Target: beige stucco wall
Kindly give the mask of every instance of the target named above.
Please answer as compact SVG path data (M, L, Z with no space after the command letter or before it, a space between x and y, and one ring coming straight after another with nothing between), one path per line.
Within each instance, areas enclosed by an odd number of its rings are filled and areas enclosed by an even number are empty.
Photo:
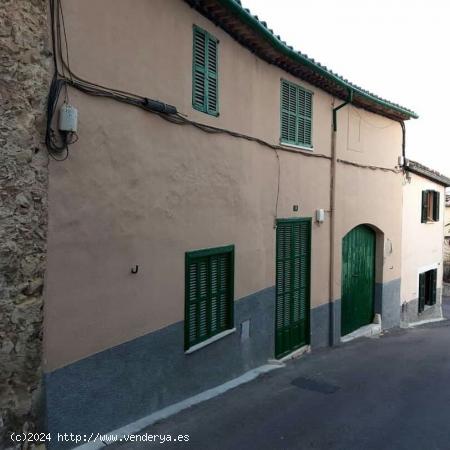
M401 262L402 178L401 174L390 171L373 170L369 168L364 169L340 163L337 167L336 186L336 239L335 262L336 272L333 298L337 298L340 293L341 253L342 238L353 228L362 223L370 224L378 233L377 264L376 277L378 283L385 283L401 277ZM344 110L338 113L337 158L369 166L374 166L391 169L396 169L402 146L401 128L397 122L348 105Z
M46 297L45 348L46 370L51 370L110 347L184 319L184 253L189 250L229 244L236 245L235 295L237 299L274 285L275 235L274 223L279 160L272 149L225 135L208 135L194 128L174 126L151 114L107 100L89 97L71 90L71 101L80 109L79 142L72 147L69 160L50 166L50 209ZM96 0L65 0L64 6L73 70L89 80L175 104L180 111L193 119L279 143L279 108L280 78L287 78L314 91L313 141L315 153L331 155L331 123L333 99L327 94L258 59L180 0ZM340 298L340 239L358 223L369 223L384 231L395 248L382 277L388 280L400 277L401 175L339 165L337 183L337 237L335 298ZM399 124L347 106L339 112L339 158L393 168L401 151L401 134ZM279 151L280 173L279 218L300 216L313 217L317 208L330 209L330 161ZM196 23L220 39L219 50L220 115L217 119L191 109L192 25ZM328 302L329 246L329 213L324 224L313 224L311 299L312 308ZM367 120L358 132L364 143L356 142L355 114ZM129 269L138 263L139 273L132 276ZM299 212L293 212L293 205L299 205Z
M402 302L407 302L418 298L418 277L420 273L434 268L438 268L437 288L441 288L442 284L443 236L445 191L442 186L417 175L409 174L411 181L405 180L403 192L403 234L402 238L403 258L402 277L401 296ZM422 191L428 189L440 192L440 222L421 223L421 205Z

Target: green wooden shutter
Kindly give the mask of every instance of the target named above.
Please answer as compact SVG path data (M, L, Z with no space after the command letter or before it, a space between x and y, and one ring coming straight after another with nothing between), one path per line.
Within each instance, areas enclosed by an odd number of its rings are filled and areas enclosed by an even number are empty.
M419 273L419 292L418 311L419 313L423 312L425 303L426 289L425 290L426 282L426 277L425 273L421 273L420 275Z
M204 32L198 28L194 28L193 49L193 104L194 108L204 111L206 108L206 75L205 71L206 61L206 36Z
M296 87L282 79L281 94L281 138L283 142L294 144L297 144L297 103L298 101Z
M304 221L293 225L294 233L294 281L294 293L298 292L298 305L294 300L294 313L293 318L294 322L299 321L300 328L299 332L299 340L304 343L309 342L309 326L308 319L309 315L310 267L311 230L311 221ZM297 296L293 296L295 300ZM298 317L296 312L298 309Z
M218 111L218 55L217 40L208 34L207 47L207 93L207 110L208 114L217 115Z
M440 209L440 193L436 191L433 191L433 220L435 221L439 221Z
M234 246L229 246L190 252L186 253L185 336L185 350L233 326L234 289L233 285L234 275Z
M428 191L422 191L422 200L421 217L421 221L422 223L426 223L427 222L428 204Z
M298 143L308 146L311 146L312 142L312 94L300 88L299 87L298 92L299 101L298 102L299 106L298 127Z
M437 279L437 269L435 269L430 271L430 289L429 304L431 305L435 305L436 303Z
M194 27L193 50L193 108L212 115L218 115L218 40L205 31L197 27Z
M276 286L276 319L275 324L276 334L275 351L276 357L281 357L304 345L309 343L309 309L310 287L310 256L311 234L311 221L307 219L300 219L296 220L281 220L277 222Z
M281 129L281 141L285 143L310 147L312 146L312 93L303 89L299 86L293 84L285 80L281 80L281 99L280 103Z

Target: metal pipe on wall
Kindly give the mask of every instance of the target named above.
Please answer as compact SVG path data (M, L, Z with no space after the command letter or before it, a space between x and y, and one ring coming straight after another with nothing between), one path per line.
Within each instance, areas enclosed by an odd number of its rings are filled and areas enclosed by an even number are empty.
M336 178L337 156L336 146L337 128L337 111L353 101L353 91L350 90L348 96L348 100L333 109L332 114L332 124L331 149L330 182L330 256L329 279L329 295L330 333L329 340L332 347L335 343L335 334L336 316L334 304L334 284L335 280L334 273L335 266L334 262L335 256L335 235L336 221L335 217L336 201Z

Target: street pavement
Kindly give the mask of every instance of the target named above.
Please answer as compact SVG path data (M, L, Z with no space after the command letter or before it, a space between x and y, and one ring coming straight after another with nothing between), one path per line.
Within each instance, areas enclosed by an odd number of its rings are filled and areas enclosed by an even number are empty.
M340 449L415 450L450 449L450 321L442 321L405 330L399 329L388 332L377 338L362 338L334 348L318 350L286 364L284 368L275 370L210 400L192 407L147 428L142 433L157 435L189 435L189 442L163 443L115 443L111 448L141 449L148 448L211 450L236 450ZM444 314L450 318L450 298L444 300Z

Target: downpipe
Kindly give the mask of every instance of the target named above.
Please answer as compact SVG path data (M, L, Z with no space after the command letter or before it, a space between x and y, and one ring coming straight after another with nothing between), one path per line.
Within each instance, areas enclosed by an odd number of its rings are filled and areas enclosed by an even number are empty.
M329 340L330 346L334 346L335 342L334 338L335 334L336 318L336 313L333 301L334 301L334 291L335 275L334 277L335 266L334 262L335 258L335 246L336 224L335 212L336 210L336 181L337 153L336 149L337 127L337 112L342 108L353 102L353 91L350 90L346 101L333 109L332 114L332 125L331 148L330 182L330 256L329 279L329 298L330 330Z

